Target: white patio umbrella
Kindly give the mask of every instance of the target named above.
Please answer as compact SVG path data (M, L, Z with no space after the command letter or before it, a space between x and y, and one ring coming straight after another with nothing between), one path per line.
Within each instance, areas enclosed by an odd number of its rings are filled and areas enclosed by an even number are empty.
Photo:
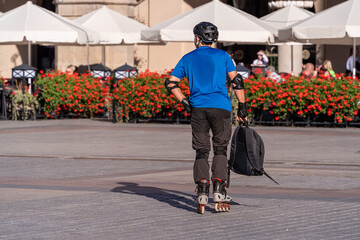
M49 45L62 44L85 44L98 42L98 34L83 27L77 23L45 9L33 4L30 0L27 3L3 14L0 18L0 43L5 44L13 43L20 44L28 44L28 64L31 65L31 54L30 47L32 43Z
M349 45L353 45L354 54L353 55L353 76L355 76L356 69L355 64L356 39L360 37L360 0L349 0L347 1L327 9L301 22L279 31L279 40L283 40L288 41L288 40L295 41L318 44L330 44Z
M104 6L102 8L98 9L80 17L74 21L78 23L87 28L99 33L99 43L102 44L132 44L142 42L141 37L141 30L147 29L147 26L136 21Z
M314 13L299 7L295 6L293 3L287 6L271 13L261 18L265 23L271 26L275 29L274 33L275 37L275 42L273 45L279 45L278 53L279 51L279 63L282 62L283 70L288 70L292 72L294 71L301 71L302 65L301 61L294 60L294 52L301 55L302 49L302 43L287 41L289 42L282 42L282 43L277 40L278 34L279 29L282 29L299 22L310 17L314 15ZM284 67L284 63L289 62L289 58L291 59L289 69L286 68L286 63ZM287 51L288 47L290 50L290 57Z
M302 8L296 7L296 6L292 4L288 6L273 12L267 15L260 18L262 20L267 24L271 26L276 30L274 34L278 37L278 30L281 29L285 28L289 26L297 23L314 15L315 14L311 12Z
M200 22L205 21L210 22L216 25L219 31L219 42L227 42L248 43L265 44L273 41L273 28L267 25L261 20L236 8L232 7L217 0L212 1L185 13L160 23L141 32L143 40L172 41L180 41L191 42L194 40L193 27Z
M105 6L80 17L75 20L74 21L87 28L99 33L99 44L103 45L103 64L105 65L104 58L105 60L105 45L124 44L129 44L140 43L145 42L141 38L141 30L147 29L147 26L117 12L110 9Z

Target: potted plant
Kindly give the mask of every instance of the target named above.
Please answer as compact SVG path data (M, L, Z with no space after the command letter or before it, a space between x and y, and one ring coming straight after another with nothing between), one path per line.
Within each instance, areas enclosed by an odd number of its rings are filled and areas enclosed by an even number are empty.
M26 90L27 87L23 87L21 83L16 83L15 87L12 92L11 96L12 110L12 118L13 120L17 120L17 119L22 116L20 115L23 111L24 120L29 119L31 115L35 121L35 110L39 105L37 98Z

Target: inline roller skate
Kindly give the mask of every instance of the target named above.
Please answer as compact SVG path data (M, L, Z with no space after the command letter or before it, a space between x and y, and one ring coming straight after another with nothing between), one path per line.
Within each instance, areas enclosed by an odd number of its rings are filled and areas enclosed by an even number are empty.
M213 181L213 199L215 203L215 211L219 212L226 212L230 211L230 202L232 199L231 197L227 195L226 190L226 186L225 181L222 181L218 178L214 178Z
M197 205L197 212L201 214L204 214L205 210L205 206L208 202L209 194L209 180L203 179L201 181L197 183L196 193L197 193L196 201Z

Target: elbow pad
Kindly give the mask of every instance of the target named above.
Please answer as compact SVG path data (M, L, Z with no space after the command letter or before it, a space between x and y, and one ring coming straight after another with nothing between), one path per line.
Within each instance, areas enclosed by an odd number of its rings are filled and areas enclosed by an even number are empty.
M239 90L244 89L244 85L243 78L240 74L238 74L231 80L231 84L232 82L235 86L232 88Z
M165 83L164 82L165 87L169 94L171 94L171 91L176 88L179 88L178 84L180 83L176 81L170 81L169 78L166 78ZM174 86L169 87L170 84L174 84Z

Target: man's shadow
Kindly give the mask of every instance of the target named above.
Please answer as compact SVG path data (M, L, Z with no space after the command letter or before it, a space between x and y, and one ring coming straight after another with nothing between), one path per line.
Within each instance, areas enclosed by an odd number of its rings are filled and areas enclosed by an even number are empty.
M136 183L126 182L118 182L118 184L123 185L110 190L113 192L129 194L143 196L154 199L158 201L166 203L173 207L174 207L192 212L196 212L195 195L173 190L169 190L155 187L145 186L140 185ZM206 207L206 211L213 211L207 205ZM231 205L238 205L240 204L231 201ZM211 201L208 202L211 203Z

